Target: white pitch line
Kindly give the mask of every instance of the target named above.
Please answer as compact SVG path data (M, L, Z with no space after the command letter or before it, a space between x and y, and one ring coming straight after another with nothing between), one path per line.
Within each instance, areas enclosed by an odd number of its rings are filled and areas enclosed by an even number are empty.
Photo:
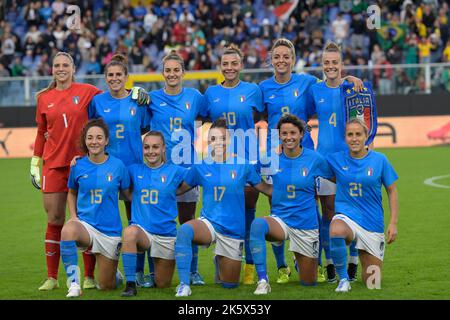
M436 180L437 180L450 177L450 175L445 175L443 176L438 176L429 178L424 181L424 184L427 185L434 187L441 188L450 189L450 186L446 185L442 185L434 182Z

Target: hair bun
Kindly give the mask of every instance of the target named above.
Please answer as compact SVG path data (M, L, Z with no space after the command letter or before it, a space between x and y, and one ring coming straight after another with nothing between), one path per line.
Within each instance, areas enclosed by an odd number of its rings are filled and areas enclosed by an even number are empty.
M124 64L128 64L128 60L127 59L124 55L120 54L114 54L111 60L111 61L115 61L120 62Z

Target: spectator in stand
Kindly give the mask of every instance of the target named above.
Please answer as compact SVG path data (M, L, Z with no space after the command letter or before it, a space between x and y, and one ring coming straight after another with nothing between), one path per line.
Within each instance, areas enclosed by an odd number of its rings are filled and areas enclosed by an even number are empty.
M420 63L430 63L431 59L430 56L430 52L432 45L430 39L426 37L422 37L418 44L419 55L419 59Z
M65 3L61 0L56 0L52 3L51 7L54 13L56 13L57 16L61 16L64 14L65 10Z
M49 1L43 1L43 3L41 7L39 9L39 15L42 21L46 22L47 24L50 20L51 21L52 12L52 8L50 6Z
M33 1L28 3L28 4L25 8L25 12L24 17L26 21L28 27L35 26L39 26L40 22L40 17L39 12L40 2L35 2Z
M331 25L334 38L335 42L340 45L343 44L344 40L348 37L349 27L348 23L343 17L342 13L338 13L335 21L333 21Z
M446 44L446 46L443 51L442 57L442 61L445 62L450 62L450 40L448 40Z
M12 64L11 71L11 76L14 77L21 77L26 75L26 68L23 66L21 58L18 56L16 56Z
M393 76L393 71L392 66L388 60L387 60L385 55L383 54L378 64L384 67L380 69L380 75L378 83L379 85L379 93L382 95L388 95L393 93L394 92L393 87L394 84L392 80Z
M363 19L361 14L355 14L353 17L350 27L351 27L353 31L352 35L350 39L351 46L353 49L360 48L364 48L365 46L365 38L364 34L366 31L366 21Z
M144 55L141 49L136 45L134 45L130 54L130 60L132 64L131 67L131 72L134 73L144 73L145 71L144 65L143 63Z
M8 71L2 63L0 63L0 78L7 77L11 76L10 75L9 71ZM0 81L0 85L2 85L2 86L7 83L6 82Z

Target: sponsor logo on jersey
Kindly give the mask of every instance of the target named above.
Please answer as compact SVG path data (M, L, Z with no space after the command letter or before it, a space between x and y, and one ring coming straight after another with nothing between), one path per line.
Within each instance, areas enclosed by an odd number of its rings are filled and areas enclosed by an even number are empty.
M299 95L299 93L298 89L295 89L293 95L295 96L293 97L298 97Z
M237 174L238 173L234 170L232 170L231 173L231 178L234 179L236 178Z
M51 108L54 106L54 103L49 103L51 104L47 104L49 105L46 107Z
M308 169L306 168L302 168L301 173L303 177L306 177L308 174Z
M367 176L373 176L373 168L369 167L367 170Z
M344 166L341 168L345 171L348 171L348 166Z
M85 174L80 177L82 179L87 179L88 178L88 174Z
M275 97L276 96L272 94L269 98L270 99L274 99Z
M138 175L138 179L143 179L143 176Z
M240 101L241 103L245 102L245 96L241 95L240 97Z
M112 182L113 178L113 177L112 173L108 173L107 176L107 180L108 182Z
M165 106L168 104L166 102L162 102L161 104L160 102L160 106Z
M161 177L161 182L164 183L166 182L166 177L167 176L163 175Z
M73 103L77 105L79 104L80 100L79 96L74 96L73 99Z
M325 98L324 100L323 98L319 100L318 103L324 103L325 102Z
M136 114L136 108L132 107L131 109L130 107L130 112L131 116L135 116Z
M216 103L220 102L220 98L217 98L212 101L215 103Z
M212 175L212 173L207 173L206 172L205 177L211 177Z
M112 110L108 108L109 109L106 109L102 110L106 113L108 113Z
M187 101L185 104L185 108L188 110L190 110L191 107L189 103Z

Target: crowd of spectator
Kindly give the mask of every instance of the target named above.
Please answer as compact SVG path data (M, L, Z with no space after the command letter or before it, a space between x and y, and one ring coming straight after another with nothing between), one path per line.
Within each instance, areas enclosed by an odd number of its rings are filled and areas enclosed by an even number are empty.
M343 47L345 65L386 65L385 69L375 70L372 76L377 85L388 90L393 85L388 85L382 80L394 78L391 64L442 62L450 61L449 17L448 0L380 0L376 1L356 0L301 0L288 19L284 20L274 14L274 9L286 1L274 0L200 0L148 1L87 0L77 1L49 0L43 1L5 0L0 3L0 76L50 75L51 71L51 58L58 51L62 50L72 54L79 74L100 74L115 52L120 52L128 56L131 72L138 73L160 71L162 57L172 49L176 49L185 61L188 70L215 69L226 44L230 42L238 44L245 55L244 64L246 68L264 68L268 66L268 52L274 39L283 36L293 41L297 50L297 70L310 66L319 66L322 49L327 40L334 40ZM381 9L381 29L367 29L367 7L376 3ZM414 81L418 78L417 69L404 69L402 81ZM75 4L80 8L81 20L76 22L76 12L66 12L70 4ZM357 70L357 76L368 77L364 70Z

